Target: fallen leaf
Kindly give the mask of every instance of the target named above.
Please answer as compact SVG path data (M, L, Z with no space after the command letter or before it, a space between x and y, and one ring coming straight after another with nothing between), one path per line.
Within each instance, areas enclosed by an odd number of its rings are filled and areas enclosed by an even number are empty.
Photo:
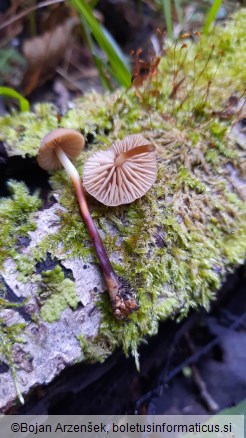
M76 25L80 23L79 17L70 17L63 23L55 28L54 30L45 32L43 35L27 40L24 42L22 51L28 63L28 67L25 74L21 85L23 94L26 95L30 94L36 87L44 83L53 76L57 66L64 57L67 49L73 40L73 30Z

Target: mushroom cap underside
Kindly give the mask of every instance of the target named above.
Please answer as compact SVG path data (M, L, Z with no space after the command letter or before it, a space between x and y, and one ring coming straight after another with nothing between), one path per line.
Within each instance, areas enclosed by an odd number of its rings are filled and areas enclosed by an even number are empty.
M119 155L139 146L149 145L149 141L145 139L141 134L127 136L121 141L117 140L109 150L97 152L87 160L84 167L83 184L88 193L104 204L110 206L116 206L129 203L143 196L150 188L156 180L157 167L155 151L140 153L128 158L120 165L116 165L115 160Z
M85 141L83 135L76 131L71 129L61 128L57 128L48 133L43 139L41 143L37 159L40 166L45 170L57 169L62 167L55 150L58 145L65 153L70 159L75 159L79 154L84 147Z

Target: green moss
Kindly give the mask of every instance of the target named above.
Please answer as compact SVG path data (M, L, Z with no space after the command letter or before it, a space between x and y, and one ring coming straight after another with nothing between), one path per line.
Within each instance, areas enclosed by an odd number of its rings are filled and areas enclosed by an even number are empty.
M244 151L229 139L232 120L219 120L219 111L225 107L227 99L232 95L240 96L245 88L246 71L241 67L246 61L246 42L244 28L246 13L243 9L224 27L219 27L207 38L203 37L195 44L187 43L187 50L178 43L173 45L161 60L158 73L152 80L148 80L138 92L133 88L101 96L95 93L90 93L74 102L74 107L61 118L59 125L79 130L92 139L75 164L81 176L85 160L98 149L107 149L116 138L123 138L126 134L140 132L156 145L158 157L158 174L156 183L144 197L131 204L115 208L107 208L88 197L94 220L102 233L105 246L111 259L117 256L114 266L117 273L127 279L139 298L139 310L125 321L116 321L112 315L109 299L105 294L98 302L102 315L99 333L95 339L79 338L83 349L90 360L102 360L121 343L126 354L131 350L138 362L137 348L144 336L156 333L159 321L171 317L180 318L186 315L191 307L203 306L208 308L226 274L244 260L246 248L246 210L245 203L231 186L228 163L240 174ZM81 219L72 186L63 170L52 174L50 181L63 209L57 212L60 229L53 235L47 235L33 251L30 266L24 256L16 254L16 232L12 231L12 239L2 257L9 255L15 258L22 280L27 276L40 284L41 316L49 322L59 318L62 310L68 306L76 309L77 301L73 281L64 278L63 272L57 268L38 279L34 268L37 260L45 259L47 252L61 259L77 257L92 262L97 262L87 230ZM40 138L58 124L55 108L45 105L38 105L32 114L8 116L0 119L1 137L10 154L25 154L36 155ZM174 85L183 79L174 99L170 98ZM30 229L30 221L24 223L24 234ZM10 229L15 230L17 221L13 218ZM220 51L224 52L220 61Z
M45 321L49 322L53 322L59 319L61 315L62 311L69 307L76 309L79 301L75 289L75 285L73 281L68 278L65 278L61 266L57 266L52 270L42 271L42 285L38 293L40 302L42 306L40 312L41 316Z
M51 104L42 103L35 106L35 113L28 113L26 112L9 114L5 117L0 119L0 140L5 140L7 137L6 148L9 156L16 155L25 156L27 155L32 156L36 156L41 141L45 134L58 126L58 113L55 107Z
M8 326L2 318L0 318L0 357L4 359L8 364L12 373L13 379L15 384L16 390L19 399L23 404L24 400L20 391L18 383L16 376L16 372L17 368L13 360L13 347L14 343L20 343L24 342L22 336L23 331L26 324L15 323ZM9 302L8 304L1 302L0 305L4 307L9 307Z
M79 131L81 130L86 137L88 133L95 135L102 134L112 129L112 121L110 112L107 105L108 98L106 94L106 96L101 96L94 92L87 95L87 103L86 108L83 104L83 102L78 102L72 110L68 111L66 115L62 118L61 125L62 127L75 129ZM88 114L88 106L90 109L90 114Z
M16 181L8 181L8 187L12 197L8 198L4 198L0 200L0 227L1 231L0 236L0 267L7 256L17 257L17 252L16 245L18 242L18 238L28 235L28 231L31 231L35 229L35 223L33 220L33 214L42 205L37 194L30 195L28 190L24 184Z
M78 336L78 337L84 357L91 363L99 362L103 363L108 356L110 355L111 351L108 347L107 342L100 336L98 336L92 339L85 338L85 336L81 335Z

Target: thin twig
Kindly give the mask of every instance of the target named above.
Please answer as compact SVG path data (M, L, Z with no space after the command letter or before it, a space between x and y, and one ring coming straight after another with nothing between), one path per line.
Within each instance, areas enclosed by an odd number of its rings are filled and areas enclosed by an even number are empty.
M180 372L181 372L184 367L191 364L192 363L197 361L203 356L209 352L215 345L217 345L223 336L224 335L219 335L221 336L218 336L208 344L206 345L191 356L188 358L174 369L167 377L164 383L167 383ZM245 312L234 322L233 322L229 328L230 330L234 330L240 326L246 318L246 312Z
M208 391L207 386L200 373L196 365L192 363L191 367L192 371L192 375L194 382L198 389L200 394L201 399L203 400L207 407L209 411L213 413L218 411L219 410L219 406Z
M0 25L0 30L1 30L7 27L11 24L15 22L24 17L30 13L38 9L49 6L55 4L64 2L64 0L47 0L45 1L34 5L21 12L3 23L3 24Z
M140 407L144 402L148 402L152 397L158 397L164 386L168 383L177 375L182 372L183 368L192 364L198 361L201 357L205 355L216 345L217 345L223 336L224 335L219 335L209 343L196 352L172 370L167 376L168 377L163 376L163 371L160 376L157 386L152 390L151 390L144 395L136 402L135 409L137 412ZM246 318L246 312L244 312L237 320L233 322L229 328L231 330L235 330L243 323Z
M188 330L190 330L196 321L197 322L198 315L194 312L181 326L175 334L173 338L172 337L172 342L168 350L167 354L166 363L162 375L163 373L163 380L166 381L167 377L169 374L169 370L170 366L173 356L178 344L180 341L182 337L184 337ZM170 158L169 160L166 161L170 161Z
M82 86L75 81L74 81L72 77L67 74L61 67L57 67L56 69L56 73L57 73L68 82L73 85L74 88L78 90L83 94L85 90L84 89Z
M192 377L195 384L199 391L200 396L202 400L203 400L210 412L217 412L219 408L218 404L216 402L212 397L207 388L206 382L203 379L198 368L197 367L195 363L191 364ZM191 353L193 354L197 351L192 340L189 334L189 332L188 332L184 335Z

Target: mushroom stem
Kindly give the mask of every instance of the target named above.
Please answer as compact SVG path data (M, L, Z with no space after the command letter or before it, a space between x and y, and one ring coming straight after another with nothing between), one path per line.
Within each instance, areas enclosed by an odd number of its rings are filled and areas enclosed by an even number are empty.
M106 279L114 274L113 268L111 264L97 229L91 216L88 207L81 180L77 171L75 167L67 156L61 148L57 146L56 151L58 157L65 169L67 174L71 179L76 193L80 208L81 213L91 238L94 246Z
M73 183L74 186L79 184L80 182L80 178L78 173L75 167L66 154L61 147L57 146L56 147L55 152L57 156L64 168L67 174L71 179Z
M57 145L55 151L60 161L64 167L68 176L71 178L77 197L79 204L81 213L90 236L98 258L103 272L114 311L116 318L121 319L128 315L138 308L136 300L129 294L122 290L125 286L119 277L115 273L105 249L103 243L93 220L90 214L84 191L80 177L75 167L61 148Z
M118 166L122 165L124 161L137 155L144 153L152 152L155 150L155 146L154 146L151 144L148 144L144 145L138 146L125 152L123 152L117 157L115 161L115 165Z

